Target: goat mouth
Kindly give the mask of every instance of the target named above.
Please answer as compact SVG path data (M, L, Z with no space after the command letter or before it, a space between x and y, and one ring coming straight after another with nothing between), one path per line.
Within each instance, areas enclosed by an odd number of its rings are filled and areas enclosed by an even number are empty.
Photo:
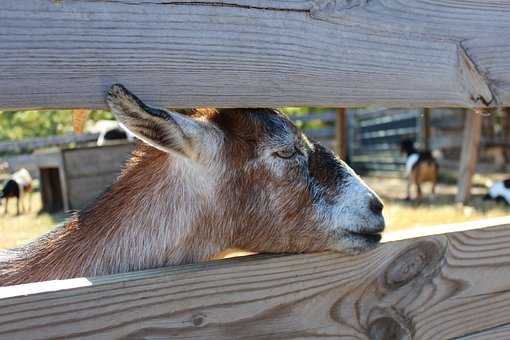
M381 233L365 233L349 232L350 236L355 238L363 240L369 243L378 243L380 242L382 237Z

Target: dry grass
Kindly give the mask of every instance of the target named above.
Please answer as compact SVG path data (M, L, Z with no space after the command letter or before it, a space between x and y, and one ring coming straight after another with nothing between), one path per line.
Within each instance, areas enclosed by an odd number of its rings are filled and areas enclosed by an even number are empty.
M30 213L15 215L16 211L16 202L12 198L9 203L9 211L8 215L4 215L4 201L0 207L0 249L13 248L25 244L52 229L55 225L64 220L65 214L61 213L57 214L39 213L41 206L40 193L33 193L31 198L32 200L32 209Z
M420 202L414 201L409 202L404 200L406 193L406 184L405 180L398 178L370 177L365 180L383 199L385 202L384 214L387 222L388 231L395 231L423 226L463 222L488 218L504 216L510 215L510 206L492 201L485 201L482 197L486 193L486 189L480 186L474 187L472 191L474 195L467 204L463 206L455 204L454 201L456 190L456 186L451 184L439 184L436 190L436 198L426 195ZM424 191L428 195L429 187L427 186Z
M384 212L388 226L388 231L394 231L422 226L460 222L501 216L510 215L510 207L503 204L482 200L480 196L486 191L481 188L474 188L475 196L465 207L458 206L454 204L455 185L439 184L437 197L433 200L427 198L421 202L407 202L402 199L405 195L405 181L397 178L369 177L366 182L385 200ZM46 213L38 214L41 206L39 193L34 193L32 199L33 209L31 213L15 216L15 202L11 199L10 212L8 216L0 215L0 249L14 247L22 245L52 229L57 224L65 219L65 213L51 215ZM3 205L0 211L3 212Z

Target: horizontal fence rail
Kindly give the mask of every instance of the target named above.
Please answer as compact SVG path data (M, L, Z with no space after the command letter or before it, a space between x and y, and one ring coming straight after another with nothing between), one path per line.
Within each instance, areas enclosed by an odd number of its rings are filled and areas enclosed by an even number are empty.
M95 133L88 133L86 134L71 134L59 136L52 136L36 138L25 139L17 141L12 141L0 142L0 154L5 153L13 153L30 152L37 149L59 146L64 146L69 144L93 142L97 141L99 134Z
M417 140L419 128L419 117L422 110L414 109L383 109L373 112L357 109L351 111L351 116L349 121L350 141L351 164L353 168L360 172L375 171L399 171L403 169L405 161L404 157L400 153L400 141L406 139Z
M346 256L330 253L289 256L259 256L88 279L82 278L0 288L0 339L117 339L121 338L222 339L310 339L321 338L398 339L501 339L510 337L510 269L510 217L455 226L440 226L424 229L427 233L461 230L453 233L389 242L369 253L358 256ZM411 236L404 232L386 238L393 239Z
M104 93L112 83L122 83L151 104L163 107L218 107L303 106L348 107L371 104L389 107L413 106L418 107L459 106L464 107L510 105L510 3L503 1L460 2L456 0L434 1L409 0L335 1L217 0L199 1L75 0L71 1L3 0L0 4L0 109L49 108L105 108Z

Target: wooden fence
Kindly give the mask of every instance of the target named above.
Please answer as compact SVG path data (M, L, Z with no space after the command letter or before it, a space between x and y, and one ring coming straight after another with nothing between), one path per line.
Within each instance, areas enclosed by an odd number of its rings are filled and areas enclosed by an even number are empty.
M350 159L353 167L359 172L374 171L399 171L403 169L405 159L400 153L399 145L401 140L408 138L418 141L420 128L420 116L424 110L420 109L382 109L373 111L361 110L352 110L349 121L349 130L350 134L349 143L349 153L352 155Z
M28 153L38 149L44 148L65 146L71 144L78 144L91 142L95 142L100 134L86 133L88 134L71 134L60 136L52 136L36 138L26 139L18 141L10 141L0 142L0 154Z
M357 171L362 173L370 171L383 172L403 172L405 159L400 152L399 144L402 139L410 138L422 147L437 151L439 158L440 168L449 172L457 172L463 143L463 133L467 111L459 108L441 108L427 109L397 108L391 109L383 108L365 109L353 108L346 110L347 124L343 129L337 130L338 111L332 110L315 112L302 116L289 116L293 121L301 126L306 134L338 152L341 140L345 145L350 165ZM510 170L507 164L510 159L510 130L507 126L510 122L510 111L502 111L483 116L479 149L479 159L476 172L486 173ZM346 139L341 139L344 134Z
M149 103L163 107L212 107L302 106L349 107L370 104L388 107L508 106L510 102L510 5L504 1L435 1L363 0L341 1L306 0L286 1L263 0L151 1L127 0L70 1L2 0L0 10L1 35L0 44L0 107L5 109L40 108L105 108L104 93L112 83L121 82Z
M66 206L70 209L76 210L84 208L98 197L115 181L134 148L134 144L122 142L120 143L113 143L102 146L90 146L86 147L61 150L63 164L62 169L65 180L64 190L68 190L63 199L68 199Z
M370 253L358 256L348 256L332 253L286 256L258 256L87 279L75 279L0 288L0 339L215 339L313 339L324 338L389 339L504 339L510 337L510 270L510 218L501 218L492 221L431 228L426 233L443 233L448 230L465 230L443 235L437 235L386 243Z
M49 108L105 108L104 93L112 83L123 83L151 104L163 107L273 107L298 106L349 107L370 104L391 107L489 107L510 105L510 4L503 1L423 1L373 0L333 1L311 0L282 1L266 0L199 1L77 0L69 1L3 0L0 6L0 109ZM498 220L492 227L388 243L365 255L350 257L332 253L289 256L265 256L94 278L32 284L0 288L0 339L95 339L99 338L248 339L362 338L381 339L498 339L510 337L510 237L509 220ZM474 157L467 157L460 169L471 169ZM472 136L466 129L466 141Z

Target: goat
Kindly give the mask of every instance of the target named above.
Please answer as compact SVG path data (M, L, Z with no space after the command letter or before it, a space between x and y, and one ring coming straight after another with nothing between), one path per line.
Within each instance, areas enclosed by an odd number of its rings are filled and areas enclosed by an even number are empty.
M21 214L20 213L20 204L23 212L27 212L27 210L24 203L25 199L25 195L27 195L28 203L28 211L32 210L31 209L31 197L27 194L30 194L32 190L32 179L27 169L23 168L13 174L7 181L4 185L0 194L0 201L3 197L5 200L5 209L4 213L7 214L8 212L8 206L9 198L16 198L17 202L17 215Z
M107 141L112 140L124 140L133 141L135 136L120 123L116 121L110 120L102 120L97 122L90 130L99 134L97 141L97 145L100 146L104 145Z
M495 182L491 187L490 187L488 192L484 198L487 199L493 199L497 201L503 201L507 203L508 204L510 204L510 178L500 181Z
M400 142L400 153L406 155L405 173L407 178L406 200L411 200L411 189L413 182L416 187L416 198L421 200L422 194L421 185L426 182L432 182L431 194L435 196L435 188L437 183L439 172L439 166L437 161L429 150L419 151L414 147L414 142L407 139Z
M69 222L23 248L11 251L8 260L0 264L0 285L109 274L210 260L226 249L242 249L254 252L297 253L331 250L355 254L372 249L378 244L385 226L382 201L348 166L330 151L305 136L279 111L271 109L197 109L188 115L148 107L121 85L113 85L107 96L107 103L120 121L143 142L137 147L117 181L93 204L75 215Z

